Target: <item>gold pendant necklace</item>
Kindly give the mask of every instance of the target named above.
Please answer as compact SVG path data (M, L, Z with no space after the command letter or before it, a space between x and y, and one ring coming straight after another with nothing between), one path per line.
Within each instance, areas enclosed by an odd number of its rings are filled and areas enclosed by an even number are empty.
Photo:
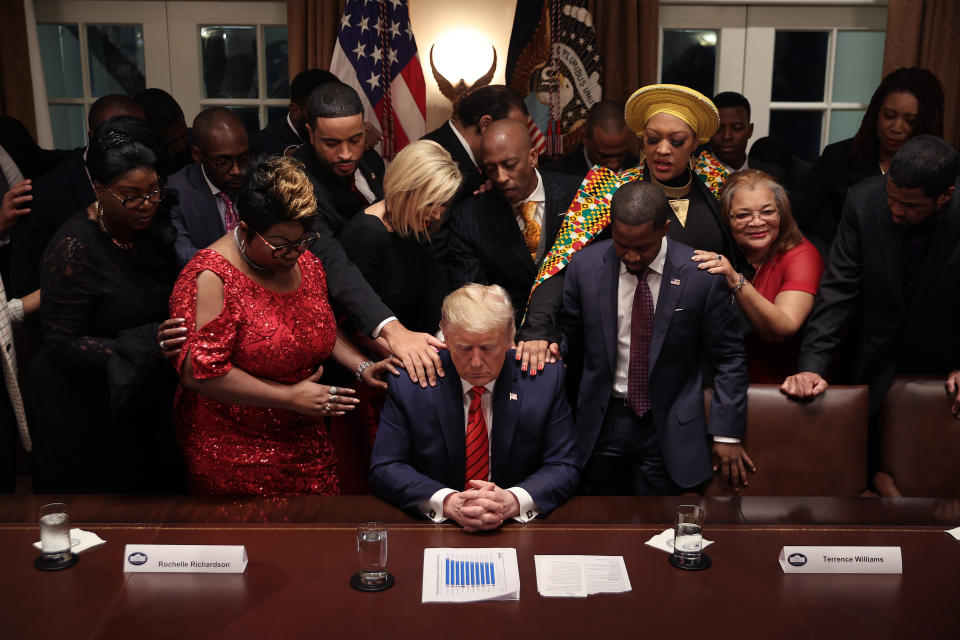
M693 174L690 172L690 177L687 183L680 187L670 187L658 181L650 172L649 177L652 183L659 187L668 198L668 202L675 214L682 227L685 227L688 215L690 199L685 197L689 194L692 187Z
M117 240L110 234L105 225L103 218L103 208L102 203L98 199L97 208L97 220L99 228L104 232L114 245L123 250L130 251L134 245L133 241L125 243Z

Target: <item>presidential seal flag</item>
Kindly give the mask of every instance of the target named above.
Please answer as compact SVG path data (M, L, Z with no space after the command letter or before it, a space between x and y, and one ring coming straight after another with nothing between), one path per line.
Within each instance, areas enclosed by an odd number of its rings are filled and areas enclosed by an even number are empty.
M420 138L425 133L425 84L412 28L410 24L406 0L348 0L345 6L330 67L331 72L358 92L365 106L365 120L377 122L382 130L382 156L390 159L409 142Z
M577 144L582 137L587 110L602 99L603 73L596 33L586 0L531 0L517 3L507 60L506 75L508 84L524 97L532 119L547 135L547 155L559 156Z

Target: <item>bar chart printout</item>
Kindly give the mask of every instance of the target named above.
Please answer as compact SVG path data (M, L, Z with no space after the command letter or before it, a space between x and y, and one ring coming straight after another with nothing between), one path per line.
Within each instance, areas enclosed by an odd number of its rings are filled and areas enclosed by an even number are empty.
M424 564L422 602L464 602L494 600L519 600L519 575L515 548L429 548L424 550Z

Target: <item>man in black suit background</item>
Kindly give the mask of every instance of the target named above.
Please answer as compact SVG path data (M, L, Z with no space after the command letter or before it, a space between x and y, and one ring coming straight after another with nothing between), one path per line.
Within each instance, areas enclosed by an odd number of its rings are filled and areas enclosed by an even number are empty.
M481 138L484 130L493 122L507 118L526 124L527 112L522 100L513 90L503 85L489 85L475 89L464 96L456 106L453 117L440 127L424 135L423 138L436 142L446 149L457 163L464 179L452 204L458 203L471 196L485 181L481 168Z
M636 166L639 161L637 156L629 152L629 145L635 136L625 123L623 105L606 99L593 105L588 112L584 128L584 137L583 142L562 158L546 166L548 170L574 175L582 181L593 166L600 165L617 172Z
M456 205L450 215L448 246L446 260L451 287L459 287L467 283L497 284L508 291L519 321L523 314L532 284L542 259L551 246L561 225L563 217L579 186L579 181L573 176L538 171L537 167L538 153L532 146L525 124L512 119L502 119L488 125L483 132L480 150L485 174L492 181L492 190L471 197Z
M85 165L86 147L75 151L64 163L32 182L32 194L31 213L20 220L14 230L11 240L10 271L10 295L20 299L39 288L38 271L43 252L57 228L74 213L88 206L97 199ZM117 116L129 116L146 120L145 114L138 104L128 97L116 93L99 98L91 107L88 116L88 137L109 118Z
M754 156L748 156L747 151L754 129L751 119L751 107L746 97L739 93L727 91L714 96L713 101L718 110L720 125L709 141L709 148L731 173L736 171L750 168L760 170L770 175L782 185L787 186L786 176L781 168L772 163L764 161Z
M309 144L309 135L306 128L307 114L307 101L312 91L320 85L331 82L340 82L332 72L320 69L307 69L296 75L290 85L290 103L288 107L288 113L281 118L270 122L264 129L250 136L249 142L251 150L256 154L284 155L304 144Z
M313 183L318 203L318 212L326 221L334 236L338 238L345 224L356 214L383 197L383 182L384 164L382 158L373 150L365 150L365 128L363 118L363 105L355 90L343 83L325 83L313 90L308 101L306 126L311 144L304 144L292 156L303 162Z
M9 243L11 231L19 218L30 213L32 180L67 160L73 152L69 150L46 150L38 146L25 126L17 119L3 115L0 119L0 271L4 277L8 276L7 269L9 257Z
M243 122L231 111L223 107L213 107L200 112L193 122L193 143L191 151L194 162L169 177L168 186L178 192L179 202L171 209L171 220L177 232L175 247L181 265L185 265L199 249L207 247L227 232L233 231L238 221L235 205L236 197L244 183L244 174L250 155L247 134Z
M812 398L825 392L828 386L826 376L848 321L858 317L859 325L851 328L857 341L853 383L870 385L870 416L874 416L895 375L903 372L943 375L952 413L960 419L960 338L956 326L960 311L960 198L957 194L958 153L950 144L935 136L919 135L906 142L892 158L889 173L862 180L848 191L841 220L802 342L797 373L785 379L781 390L794 398ZM871 435L871 466L876 465L876 433Z
M166 159L160 166L161 176L167 176L181 169L192 161L190 150L191 133L186 124L183 110L172 95L159 88L148 88L134 96L134 101L142 108L147 120L154 132L164 143L166 150Z

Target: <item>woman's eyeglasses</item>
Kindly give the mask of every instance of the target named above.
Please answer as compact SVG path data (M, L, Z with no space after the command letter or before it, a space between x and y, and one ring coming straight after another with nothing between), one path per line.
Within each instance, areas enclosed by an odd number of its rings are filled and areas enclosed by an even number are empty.
M265 239L258 232L254 232L272 251L272 257L276 259L284 257L293 252L301 254L308 250L315 242L320 235L314 233L307 236L295 243L279 245L274 245Z
M168 191L166 187L160 187L151 193L143 195L135 195L123 197L112 191L109 187L105 187L107 191L116 197L124 208L132 210L140 208L146 203L157 204L164 198Z
M779 215L779 208L772 208L770 209L764 209L760 211L741 211L730 214L730 219L741 225L746 224L754 219L754 217L758 217L765 222L771 221L772 220Z

